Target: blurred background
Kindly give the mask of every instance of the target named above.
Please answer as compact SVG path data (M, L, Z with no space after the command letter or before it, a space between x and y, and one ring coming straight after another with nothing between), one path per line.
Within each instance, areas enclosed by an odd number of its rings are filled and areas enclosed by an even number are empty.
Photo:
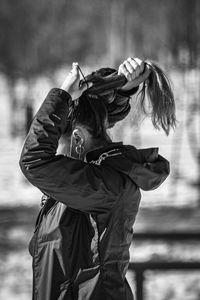
M131 262L141 262L146 264L150 262L184 262L188 265L193 262L200 263L200 171L199 167L200 159L200 53L200 0L150 0L126 0L122 1L73 0L22 0L18 1L0 0L0 299L17 300L31 300L32 275L31 258L27 249L29 240L32 234L36 216L40 208L41 193L27 182L21 173L18 164L21 148L32 119L50 88L60 86L70 68L73 61L78 61L85 75L100 67L116 67L129 56L154 60L163 68L170 78L176 101L178 124L176 130L167 137L163 132L154 130L149 119L137 122L133 97L131 114L122 122L117 124L111 132L114 141L122 141L140 148L159 147L160 153L171 162L171 175L158 190L142 193L141 207L135 225L135 238L131 247ZM161 270L157 269L144 271L144 280L143 295L145 300L200 300L200 269L192 270ZM132 289L136 290L136 276L129 270L128 276ZM186 237L182 239L170 237L173 232ZM158 238L151 238L157 234Z

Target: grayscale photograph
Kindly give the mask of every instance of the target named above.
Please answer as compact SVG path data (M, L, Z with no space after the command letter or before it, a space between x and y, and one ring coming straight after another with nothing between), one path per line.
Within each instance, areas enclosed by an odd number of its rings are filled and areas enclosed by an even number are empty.
M0 0L0 300L200 300L200 1L196 0L100 0L22 0L18 1Z

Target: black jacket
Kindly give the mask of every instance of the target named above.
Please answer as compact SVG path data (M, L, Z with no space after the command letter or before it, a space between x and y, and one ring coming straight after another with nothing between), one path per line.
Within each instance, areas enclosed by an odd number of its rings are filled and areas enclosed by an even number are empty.
M39 110L34 119L22 151L20 162L21 169L29 181L46 195L48 200L42 209L38 219L35 234L30 246L30 251L33 256L33 300L43 300L82 299L87 300L134 299L125 276L129 262L129 248L132 240L133 226L141 198L140 189L147 190L155 189L165 180L169 173L169 162L159 155L157 148L138 150L132 146L126 146L121 143L112 143L106 146L87 153L87 162L56 154L59 138L66 129L68 108L71 99L69 94L60 89L52 89Z

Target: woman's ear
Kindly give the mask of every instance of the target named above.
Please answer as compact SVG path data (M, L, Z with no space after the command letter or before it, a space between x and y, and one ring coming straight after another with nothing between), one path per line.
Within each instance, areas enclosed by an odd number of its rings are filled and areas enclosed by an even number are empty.
M81 129L77 128L73 130L71 138L70 149L70 156L77 159L84 159L84 153L85 147L84 149L85 139L84 134Z
M79 129L77 128L73 130L72 135L74 141L76 146L82 145L84 142L85 138L83 132Z

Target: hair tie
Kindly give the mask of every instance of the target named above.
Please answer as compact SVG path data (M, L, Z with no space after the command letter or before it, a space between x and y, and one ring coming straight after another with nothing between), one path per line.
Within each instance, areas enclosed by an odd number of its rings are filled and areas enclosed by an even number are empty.
M78 64L78 68L83 78L83 79L87 86L87 90L89 87L88 82L87 81L79 65ZM82 83L84 82L80 81L80 85L84 84Z

